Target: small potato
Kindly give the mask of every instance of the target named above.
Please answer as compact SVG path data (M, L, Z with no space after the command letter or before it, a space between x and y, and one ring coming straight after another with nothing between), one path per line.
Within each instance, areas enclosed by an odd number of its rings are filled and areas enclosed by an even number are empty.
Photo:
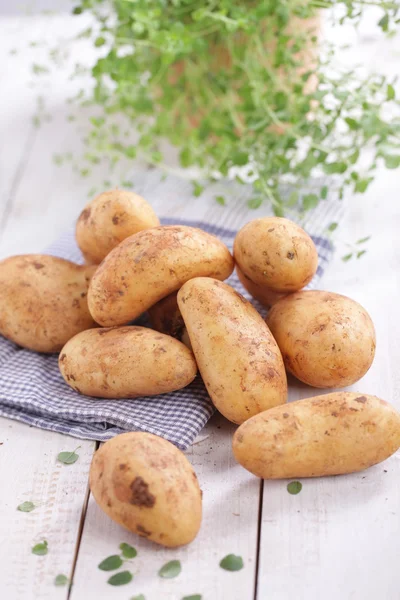
M314 387L327 388L349 386L359 380L369 369L374 359L376 342L374 327L370 317L364 308L354 300L338 294L322 291L302 291L282 299L272 307L267 316L267 323L281 351L287 370L303 382Z
M195 472L184 454L172 444L158 436L142 432L132 432L119 435L108 441L94 454L90 471L90 489L98 505L110 518L130 531L164 546L173 547L187 544L195 538L200 528L202 515L202 501L201 492Z
M254 283L242 272L238 266L236 266L236 270L237 274L239 280L243 286L251 295L255 299L261 304L267 308L271 307L274 304L279 300L287 295L281 293L275 292L264 286L260 286Z
M0 262L0 334L24 348L46 353L57 353L69 339L80 332L96 325L89 311L87 303L87 293L90 280L97 266L82 266L63 259L47 255L31 254L10 257Z
M183 344L170 336L164 335L147 328L134 326L112 328L101 328L88 330L72 338L63 348L59 357L59 368L66 382L75 390L85 395L104 398L134 398L140 396L150 396L170 392L187 386L196 377L197 367L192 352Z
M283 293L297 291L306 286L311 280L316 272L318 263L318 254L312 239L302 228L288 219L276 217L267 217L253 220L246 224L237 234L234 243L234 257L242 273L254 284L263 288L265 287L274 292Z
M268 328L260 315L246 299L228 285L212 278L196 278L187 282L178 293L178 304L186 326L199 369L210 396L215 406L226 418L235 423L241 423L255 414L279 404L285 403L287 399L287 387L286 376L280 351Z
M199 229L186 226L161 226L134 235L121 242L105 259L98 269L90 287L88 298L90 311L97 322L104 326L121 325L133 320L160 300L178 289L188 280L197 276L213 277L224 280L232 273L234 265L233 259L227 247L214 236Z
M190 349L191 349L190 341L184 321L178 306L177 297L177 293L176 292L161 300L148 310L148 312L152 326L156 330L171 336L181 341Z
M374 396L351 392L336 392L324 395L297 401L260 413L239 427L233 437L233 452L236 459L243 467L258 477L268 479L313 477L351 473L365 469L384 460L397 451L400 445L400 414L389 404Z
M87 263L92 264L99 264L111 250L123 240L139 231L159 226L159 220L149 203L142 197L130 191L115 189L100 194L87 204L77 221L76 230L76 240Z

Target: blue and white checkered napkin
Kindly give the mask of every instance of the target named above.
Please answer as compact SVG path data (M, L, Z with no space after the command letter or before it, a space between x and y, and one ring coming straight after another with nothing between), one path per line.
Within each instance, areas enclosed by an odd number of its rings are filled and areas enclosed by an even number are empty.
M150 432L165 438L185 450L193 441L214 411L200 376L187 388L168 394L152 397L123 400L96 399L82 396L66 385L59 372L57 356L40 354L20 348L6 339L0 337L0 415L21 421L31 425L71 435L80 438L104 441L122 432L138 430ZM232 250L236 230L252 218L268 214L265 209L248 210L246 200L249 190L243 186L219 183L207 189L204 195L199 198L193 198L190 184L174 177L164 180L155 172L145 172L134 177L134 189L150 201L158 214L170 215L162 219L163 224L182 224L197 227L217 236ZM332 245L325 235L327 224L340 219L341 204L333 200L328 200L306 217L308 221L301 223L313 237L319 254L318 272L312 286L323 273L332 255ZM50 248L47 253L66 258L81 263L82 258L71 231ZM232 286L250 299L234 273L228 281ZM222 193L226 196L227 207L218 206L214 198Z

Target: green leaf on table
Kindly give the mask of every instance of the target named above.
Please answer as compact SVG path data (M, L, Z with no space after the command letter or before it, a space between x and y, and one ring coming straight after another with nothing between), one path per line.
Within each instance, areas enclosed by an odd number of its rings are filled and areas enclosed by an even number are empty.
M389 16L387 12L379 21L378 24L379 27L381 27L382 31L386 32L388 31L389 21Z
M98 568L101 570L106 571L110 571L115 570L122 566L123 562L120 556L118 555L111 555L99 563Z
M368 251L364 249L364 250L359 251L356 256L357 258L358 259Z
M325 200L327 198L328 194L328 188L325 184L321 189L320 192L320 196L322 200Z
M340 174L344 173L347 169L347 167L346 163L342 162L333 162L331 163L327 163L323 165L323 169L326 174Z
M342 259L344 262L348 262L353 256L353 253L349 253L349 254L343 256Z
M301 482L297 481L291 481L287 486L287 490L290 494L295 495L299 493L302 489L302 485Z
M103 46L106 42L105 38L103 36L98 36L94 42L94 46L96 47L100 47Z
M387 94L386 96L388 101L395 99L395 90L393 86L394 85L388 84L387 87Z
M73 8L72 13L72 14L77 15L78 15L82 14L83 10L84 9L80 6L77 6Z
M54 585L60 587L65 586L68 584L69 580L67 576L63 574L60 574L56 576L54 580Z
M173 578L178 576L181 572L181 564L179 560L172 560L165 564L158 572L159 576L163 578Z
M360 126L359 122L354 119L350 117L346 117L348 118L345 118L345 121L351 130L357 130Z
M358 239L360 240L357 240L356 244L363 244L368 241L371 237L370 235L365 237Z
M296 205L298 201L299 197L299 193L295 190L290 193L290 194L287 201L288 206L292 207Z
M131 600L146 600L144 595L142 594L135 596L130 599Z
M332 232L336 230L338 226L338 223L337 222L333 222L329 225L328 230L328 231Z
M202 595L198 594L193 594L195 595L186 596L181 599L183 600L202 600Z
M260 207L262 203L262 198L260 197L256 197L249 199L247 203L249 208L254 209L256 209Z
M319 199L317 195L315 194L305 194L302 199L303 209L306 211L316 207L319 203Z
M195 197L199 197L202 193L204 190L204 186L195 181L192 182L193 186L193 194Z
M237 571L242 569L244 565L242 557L232 554L230 554L226 556L220 561L219 566L225 570L232 571Z
M364 193L368 187L372 180L372 178L361 178L356 181L355 188L355 192L362 193Z
M57 457L57 460L62 463L67 465L72 464L73 464L78 460L79 456L76 452L76 451L80 446L75 449L75 450L71 451L64 451L59 453Z
M32 547L32 553L36 555L41 556L46 555L48 552L48 542L44 539L43 542L41 542Z
M115 574L108 579L107 582L108 583L113 586L119 586L127 584L131 582L133 578L132 572L128 571L122 571L120 572Z
M226 202L224 196L219 195L218 197L217 195L215 199L217 203L223 206L225 206Z
M118 546L122 552L123 557L128 559L137 557L137 549L127 543L122 543Z
M17 506L17 510L23 512L29 512L33 511L36 507L36 506L33 502L29 501L26 501Z
M399 167L400 165L400 155L384 155L384 160L386 168L391 169L395 169Z

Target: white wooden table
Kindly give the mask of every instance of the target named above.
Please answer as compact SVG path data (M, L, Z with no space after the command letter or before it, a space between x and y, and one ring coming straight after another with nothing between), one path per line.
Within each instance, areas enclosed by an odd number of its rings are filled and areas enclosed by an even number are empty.
M286 481L262 482L235 464L231 451L231 438L235 427L217 415L207 426L198 442L186 452L198 474L204 494L204 519L200 534L189 547L173 550L159 548L124 531L99 511L88 491L88 470L96 444L41 430L1 418L0 424L0 599L17 600L116 598L126 600L142 593L147 600L179 600L185 595L202 594L203 600L285 600L292 597L298 600L395 600L400 598L399 554L400 458L397 454L386 462L360 474L303 481L303 491L297 496L288 495ZM2 15L0 26L0 258L11 254L40 251L72 222L87 199L86 194L93 182L101 186L105 175L98 172L85 179L53 164L53 154L71 150L77 157L82 151L81 135L66 121L71 109L64 101L78 85L68 81L62 69L51 82L31 76L31 62L41 63L47 48L30 48L29 41L53 44L61 37L72 34L77 24L68 14L56 16ZM371 370L353 389L381 396L400 408L400 327L398 318L400 243L399 173L381 171L365 197L350 198L348 214L340 233L339 249L321 287L352 296L368 309L377 328L377 355ZM355 39L350 55L394 75L398 69L400 41L384 42L368 34L368 22L365 35ZM99 561L118 551L118 545L125 540L139 549L133 564L134 580L127 586L113 588L106 583L108 575L97 568ZM344 243L372 234L367 253L361 260L343 264ZM166 561L177 558L182 561L183 573L175 580L161 580L156 573ZM242 555L246 567L238 573L224 572L217 564L228 552ZM46 111L53 118L36 129L32 123L38 93L45 97ZM58 452L78 447L79 461L66 467L55 460ZM73 579L72 589L54 587L54 576L62 573ZM31 554L33 544L47 539L50 553L42 557ZM292 382L290 400L310 395L310 389ZM31 514L17 511L16 506L26 500L39 505ZM77 115L81 131L85 126L85 114ZM76 53L90 52L83 44ZM128 166L122 164L119 178Z

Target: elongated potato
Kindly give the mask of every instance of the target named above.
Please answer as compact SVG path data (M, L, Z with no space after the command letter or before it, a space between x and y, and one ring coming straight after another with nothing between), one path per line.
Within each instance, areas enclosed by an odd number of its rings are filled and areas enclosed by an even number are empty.
M88 330L72 338L63 348L59 357L59 365L61 373L65 380L72 388L85 395L106 398L132 398L140 396L148 396L171 392L186 386L196 377L197 367L192 352L183 344L177 340L144 327L127 326L114 328L101 328Z
M389 404L374 396L351 392L336 392L294 402L260 413L239 427L233 437L233 452L236 459L242 466L257 476L266 479L311 477L344 474L359 471L385 460L400 447L400 414Z
M228 419L235 423L241 423L255 414L279 404L285 403L287 399L287 382L281 354L268 328L260 315L246 299L228 285L212 278L195 278L186 283L178 293L178 304L186 326L199 369L210 396L217 409Z
M309 283L317 270L318 256L315 246L310 236L300 227L288 219L276 217L266 217L253 220L246 224L237 234L234 244L234 257L241 271L251 282L274 292L283 293L298 291Z
M215 237L199 229L185 226L161 226L134 235L121 242L105 259L98 269L90 287L88 299L90 311L97 322L104 326L121 325L133 320L161 299L180 288L188 280L197 276L213 277L224 280L232 273L234 265L233 259L227 247Z
M315 387L327 388L348 386L359 380L369 369L374 359L376 342L374 327L370 317L364 308L354 300L338 294L322 291L303 291L285 297L273 306L267 315L267 323L281 351L287 370L303 382Z
M110 518L130 531L164 546L174 547L189 543L195 538L201 525L202 509L201 492L195 472L184 454L169 442L157 436L142 432L134 432L121 434L106 442L94 455L90 471L90 489L98 505Z
M158 226L159 220L149 203L142 197L130 191L116 189L104 192L87 204L77 221L76 230L76 240L88 264L99 264L111 250L123 240L139 231Z
M287 295L273 291L265 286L260 286L251 281L240 269L236 264L236 272L239 280L243 286L259 303L268 308Z
M12 256L0 262L0 334L24 348L46 353L57 353L69 339L81 331L96 326L88 308L87 297L89 282L96 268L95 266L81 266L64 259L42 254Z

